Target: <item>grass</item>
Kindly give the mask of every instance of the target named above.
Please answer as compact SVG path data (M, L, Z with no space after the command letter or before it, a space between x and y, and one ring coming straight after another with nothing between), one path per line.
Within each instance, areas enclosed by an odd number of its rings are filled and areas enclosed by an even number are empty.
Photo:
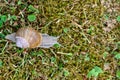
M26 1L20 0L16 0L10 1L4 0L0 6L0 80L48 80L87 80L118 80L120 77L120 68L119 70L120 62L119 60L120 56L120 47L119 43L120 39L120 25L119 18L120 14L119 5L120 1L116 0L112 2L106 1L100 0L102 1L96 0L55 0L30 0ZM56 44L52 47L48 49L41 48L29 49L26 51L17 47L16 47L15 43L5 40L4 36L10 33L15 32L21 27L26 27L31 25L35 29L42 33L46 33L53 36L60 36L58 41L61 45ZM116 21L113 23L109 21L115 20ZM96 72L96 67L100 69ZM110 11L111 7L114 11ZM112 5L108 8L107 5ZM28 18L31 14L33 16Z

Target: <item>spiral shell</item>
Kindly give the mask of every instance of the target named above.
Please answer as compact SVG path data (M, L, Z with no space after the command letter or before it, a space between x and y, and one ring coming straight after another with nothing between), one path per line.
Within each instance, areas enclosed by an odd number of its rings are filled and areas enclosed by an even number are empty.
M41 34L32 28L30 27L25 28L27 27L23 28L21 28L17 31L15 36L16 44L18 47L23 48L34 48L38 47L41 43L42 38Z

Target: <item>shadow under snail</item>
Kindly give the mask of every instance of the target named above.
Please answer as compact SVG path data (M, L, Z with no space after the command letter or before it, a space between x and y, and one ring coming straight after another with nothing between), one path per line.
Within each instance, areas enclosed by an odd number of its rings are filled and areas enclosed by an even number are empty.
M55 44L59 44L57 41L58 37L49 36L48 34L42 34L30 27L24 27L19 29L17 29L19 30L15 33L10 34L5 37L5 38L14 42L15 42L17 47L24 48L34 48L38 47L47 48L51 47Z

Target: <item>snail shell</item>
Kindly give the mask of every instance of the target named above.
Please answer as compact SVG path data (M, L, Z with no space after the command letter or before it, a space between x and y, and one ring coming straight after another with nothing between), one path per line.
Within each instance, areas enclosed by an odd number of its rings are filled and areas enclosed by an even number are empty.
M26 27L28 28L21 28L17 31L15 35L16 45L21 48L34 48L38 47L41 43L42 38L41 34L32 28L30 27Z

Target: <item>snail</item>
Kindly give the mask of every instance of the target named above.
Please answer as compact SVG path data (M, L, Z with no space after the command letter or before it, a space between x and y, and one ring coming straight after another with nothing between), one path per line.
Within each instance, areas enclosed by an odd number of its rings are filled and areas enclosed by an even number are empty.
M19 29L17 29L19 30L15 33L10 34L5 37L5 38L14 42L15 42L17 47L24 48L37 48L35 47L49 48L53 46L55 44L59 44L57 41L58 37L49 36L48 34L42 34L30 27L23 27Z

